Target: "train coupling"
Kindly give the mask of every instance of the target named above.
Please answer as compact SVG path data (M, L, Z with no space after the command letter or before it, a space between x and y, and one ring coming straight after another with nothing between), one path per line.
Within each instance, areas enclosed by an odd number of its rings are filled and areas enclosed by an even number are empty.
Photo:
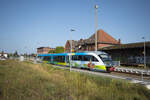
M107 71L110 72L114 71L116 69L113 67L107 67Z

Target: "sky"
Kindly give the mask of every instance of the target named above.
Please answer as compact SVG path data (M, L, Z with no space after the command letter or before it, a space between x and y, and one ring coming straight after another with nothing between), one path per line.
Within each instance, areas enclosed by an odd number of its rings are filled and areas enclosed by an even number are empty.
M143 42L142 37L146 37L146 41L150 41L150 0L0 0L0 51L4 51L9 53L13 53L17 50L20 53L36 53L36 48L43 46L48 46L54 48L57 46L65 46L66 41L71 39L75 40L84 39L90 37L95 31L95 12L94 5L96 4L99 6L98 11L98 29L102 29L113 37L118 40L120 38L122 43L128 43ZM74 29L76 31L71 32L70 29Z

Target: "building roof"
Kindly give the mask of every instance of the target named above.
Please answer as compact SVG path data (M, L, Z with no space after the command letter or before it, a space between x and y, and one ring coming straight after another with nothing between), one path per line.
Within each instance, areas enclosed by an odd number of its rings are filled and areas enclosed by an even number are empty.
M111 36L107 33L102 30L98 30L97 35L98 39L98 43L109 44L120 44L120 41L118 41ZM77 41L76 40L76 45L80 45L91 44L95 44L95 32L92 36L87 39L81 39Z
M50 47L38 47L40 48L36 48L39 49L48 48Z
M97 35L99 44L100 43L106 43L117 44L121 44L119 42L121 41L118 41L110 35L103 30L98 30ZM90 37L89 37L87 42L92 43L90 42L95 42L95 33Z
M98 38L98 39L97 43L100 44L120 44L120 41L118 41L111 36L107 33L102 30L98 30L97 34ZM92 36L87 39L81 39L77 41L73 40L72 41L72 48L76 48L75 47L89 44L95 44L95 32ZM71 40L67 40L67 41L66 45L69 41L69 44L71 44Z
M40 47L36 49L40 49L47 48L51 49L55 49L56 48L44 47Z
M3 51L1 51L0 54L9 54Z
M110 50L121 49L134 48L140 48L144 47L144 42L136 42L138 43L133 43L123 44L112 46L105 47L98 49L101 50ZM146 41L148 42L145 42L145 46L148 47L150 47L150 41Z

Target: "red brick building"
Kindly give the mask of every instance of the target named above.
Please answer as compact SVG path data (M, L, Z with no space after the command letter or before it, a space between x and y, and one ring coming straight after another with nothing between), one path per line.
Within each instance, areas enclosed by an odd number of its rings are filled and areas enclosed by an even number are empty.
M41 47L37 48L37 54L46 54L51 50L55 50L55 48L45 47Z
M75 52L84 51L94 51L95 49L95 34L92 35L92 36L87 39L81 39L77 41L72 40L72 47ZM107 33L102 30L98 30L97 35L97 46L98 50L100 48L111 46L113 45L117 45L121 44L120 40L121 39L117 40L111 36ZM71 40L67 40L65 47L65 52L70 52L71 42Z
M67 40L66 44L65 45L65 52L71 52L71 40ZM77 46L77 41L73 40L72 41L72 47L74 51L76 44Z

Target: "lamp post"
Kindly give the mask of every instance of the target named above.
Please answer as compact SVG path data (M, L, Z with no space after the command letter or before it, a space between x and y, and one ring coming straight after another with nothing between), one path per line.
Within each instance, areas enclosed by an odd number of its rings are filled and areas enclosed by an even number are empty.
M145 37L142 37L142 38L144 41L144 69L146 69L146 50L145 41L146 43ZM142 81L143 79L143 70L142 72Z
M97 13L98 5L95 5L95 24L96 28L95 37L95 51L97 51Z
M72 29L70 30L71 32L71 49L70 54L71 52L70 59L70 71L71 73L72 61L72 32L76 30Z
M146 69L146 50L145 41L146 43L145 37L142 37L143 40L144 38L144 69Z

